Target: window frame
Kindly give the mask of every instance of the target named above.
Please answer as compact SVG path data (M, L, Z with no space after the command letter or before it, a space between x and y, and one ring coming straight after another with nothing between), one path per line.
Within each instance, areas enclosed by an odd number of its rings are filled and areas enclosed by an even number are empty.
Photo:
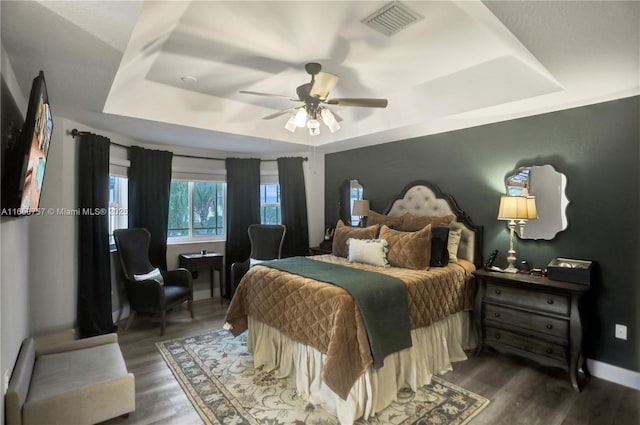
M109 181L114 177L116 187L114 188L116 201L111 201L111 193L109 193L108 212L108 235L110 247L115 247L115 241L113 237L113 231L119 229L127 229L129 225L128 222L128 177L113 173L109 173Z
M218 180L199 180L187 178L172 178L171 181L179 181L188 183L188 189L189 235L185 236L169 236L170 229L167 227L167 245L173 245L194 243L217 242L226 241L227 219L227 182ZM222 234L194 235L195 215L193 209L193 200L195 183L210 183L221 184L223 188L222 201L223 199L223 219Z
M261 224L282 224L282 203L280 185L279 183L267 182L260 182L260 218ZM264 219L265 217L265 209L270 207L275 207L276 209L277 223L266 223ZM277 194L278 202L266 202L266 196L267 186L277 186ZM263 197L264 192L264 199ZM265 201L264 203L263 198Z

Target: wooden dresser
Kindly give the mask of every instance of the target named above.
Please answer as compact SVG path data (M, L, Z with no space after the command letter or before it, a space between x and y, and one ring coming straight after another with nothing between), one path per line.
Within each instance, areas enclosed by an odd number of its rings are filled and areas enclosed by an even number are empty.
M501 352L514 354L531 359L545 365L560 367L568 371L571 384L576 391L580 391L577 375L579 366L587 373L582 351L582 341L583 333L579 308L579 302L582 295L589 289L588 285L551 280L545 277L525 274L513 274L478 270L474 272L479 284L474 311L474 321L479 333L479 351L485 346L489 346Z

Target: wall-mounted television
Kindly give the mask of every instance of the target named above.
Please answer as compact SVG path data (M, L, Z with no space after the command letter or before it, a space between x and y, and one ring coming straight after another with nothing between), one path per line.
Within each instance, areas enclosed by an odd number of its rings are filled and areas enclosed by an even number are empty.
M39 209L41 194L53 127L52 116L44 74L41 70L38 75L34 78L29 98L26 116L22 128L18 130L9 130L10 134L2 135L8 139L4 142L2 184L2 215L15 216L22 216L37 213Z

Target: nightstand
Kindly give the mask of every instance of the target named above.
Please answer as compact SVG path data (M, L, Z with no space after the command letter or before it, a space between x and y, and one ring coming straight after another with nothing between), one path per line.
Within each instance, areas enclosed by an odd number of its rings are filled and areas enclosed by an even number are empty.
M478 270L474 272L479 284L474 310L474 322L479 332L479 352L485 346L489 346L501 352L514 354L534 360L541 364L563 368L568 371L571 384L576 391L581 391L577 378L578 368L582 367L584 372L588 373L582 352L582 343L583 333L579 308L579 302L582 295L589 289L588 285L552 280L545 277L526 274L513 274Z

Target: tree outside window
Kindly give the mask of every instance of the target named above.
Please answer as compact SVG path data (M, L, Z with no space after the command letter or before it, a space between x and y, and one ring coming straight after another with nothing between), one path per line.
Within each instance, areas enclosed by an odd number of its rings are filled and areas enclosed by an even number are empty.
M261 219L261 224L281 224L280 188L278 184L261 184L260 189L260 197Z
M179 181L173 180L171 184L169 208L168 238L188 238L224 235L225 195L225 183L202 181Z

